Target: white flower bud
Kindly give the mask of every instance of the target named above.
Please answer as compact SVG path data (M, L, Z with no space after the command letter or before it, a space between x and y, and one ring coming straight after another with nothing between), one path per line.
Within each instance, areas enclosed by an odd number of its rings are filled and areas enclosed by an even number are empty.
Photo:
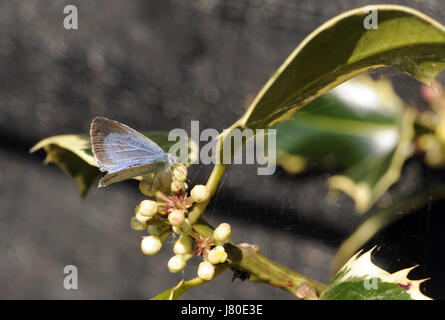
M185 192L188 188L188 184L186 182L182 182L181 185L182 188Z
M130 225L133 230L139 231L143 230L148 227L147 226L145 223L142 223L137 220L135 216L133 216L130 221Z
M167 266L168 265L169 272L175 273L179 272L182 270L183 270L186 265L186 259L180 254L178 254L169 259Z
M204 185L195 185L191 191L190 195L191 195L193 201L196 202L203 202L208 200L210 196L210 192L208 188Z
M144 254L149 255L155 255L162 247L162 242L161 242L159 237L157 236L147 236L142 239L141 244L141 249Z
M138 212L135 217L137 220L138 221L142 224L146 224L149 219L150 221L150 217L146 216L143 215Z
M203 261L205 262L201 262L198 268L198 272L197 272L199 277L204 280L211 280L213 277L215 272L215 268L213 264L207 261Z
M181 183L179 181L175 180L173 180L170 186L170 190L174 193L175 193L179 192L182 188Z
M156 202L152 200L144 200L140 203L138 213L144 216L151 217L153 217L156 213L158 209L158 206Z
M188 219L185 219L183 223L181 225L177 226L173 226L172 228L174 232L180 235L189 235L192 230L192 226Z
M215 264L223 263L227 260L227 256L228 256L223 246L216 246L216 247L209 251L207 258L210 263Z
M154 182L152 177L148 176L146 176L140 181L139 185L139 189L141 192L142 193L147 196L154 196L157 190L155 187L153 182Z
M192 238L188 236L185 236L181 235L174 245L173 250L175 254L185 254L190 253L193 249L194 246Z
M168 219L171 225L176 226L180 225L184 222L185 218L185 215L183 210L174 210L168 215Z
M182 164L177 164L173 169L172 174L173 172L173 177L180 182L182 182L186 181L187 177L187 171L186 167Z
M224 242L228 240L231 234L231 226L227 223L221 223L214 231L213 236L216 241L219 241Z

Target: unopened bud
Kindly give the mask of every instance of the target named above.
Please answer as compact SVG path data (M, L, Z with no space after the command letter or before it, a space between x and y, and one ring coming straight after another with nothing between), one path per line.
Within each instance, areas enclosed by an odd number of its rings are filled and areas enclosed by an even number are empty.
M141 249L144 254L149 255L155 255L162 247L162 241L161 243L159 236L155 236L151 235L153 236L148 236L143 238L141 242Z
M147 196L154 196L157 190L155 187L153 182L154 182L152 177L148 176L146 176L140 181L139 185L139 189L141 192L142 193Z
M210 263L215 264L223 263L227 260L227 256L228 256L223 246L216 246L216 247L209 251L207 258Z
M186 181L187 177L187 170L186 168L182 163L178 164L173 168L172 174L173 172L173 177L180 182L182 182Z
M180 254L178 254L169 259L168 264L168 268L170 272L175 273L179 272L184 269L184 268L186 265L186 259Z
M153 217L156 213L158 209L158 206L156 202L152 200L144 200L140 203L138 213L142 214L141 215L149 217Z
M210 192L208 188L204 185L195 185L191 191L191 194L190 192L193 201L196 202L203 202L208 200L210 196Z
M145 216L138 212L135 217L137 220L138 221L142 224L146 224L149 219L150 221L151 217Z
M216 241L220 241L223 242L228 240L231 234L231 226L227 223L221 223L214 231L213 236Z
M130 225L133 230L139 231L143 230L148 227L147 226L145 223L142 223L137 220L135 216L133 216L130 221Z
M181 183L179 181L175 180L173 180L170 186L171 191L174 193L175 193L179 192L182 188Z
M176 226L180 225L184 222L185 218L185 215L183 210L174 210L168 215L168 219L171 225Z
M188 236L184 236L182 234L176 242L173 248L174 253L179 254L185 254L190 253L193 249L194 246L192 238Z
M205 262L201 262L198 268L198 275L201 279L206 280L211 280L213 277L215 272L215 268L213 264L207 261L203 261Z
M176 225L172 227L174 232L180 235L189 235L192 230L192 226L189 220L187 219L185 219L183 223L179 225Z

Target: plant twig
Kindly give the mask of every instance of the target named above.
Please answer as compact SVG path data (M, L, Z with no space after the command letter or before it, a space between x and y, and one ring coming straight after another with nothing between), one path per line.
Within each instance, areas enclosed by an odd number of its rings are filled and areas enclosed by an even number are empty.
M229 266L234 269L244 272L250 281L264 283L286 290L296 297L302 299L317 299L326 286L324 284L308 278L285 267L275 262L260 254L257 246L245 243L237 245L232 243L228 243L224 246L229 256L230 261ZM213 234L213 230L202 218L194 225L194 229L203 237L209 237Z
M236 270L242 271L250 281L265 283L286 290L296 297L302 299L318 299L321 293L324 289L325 285L314 280L308 278L274 262L260 254L257 246L245 243L238 245L232 243L228 243L224 245L230 261L227 265ZM213 235L213 228L204 220L201 217L209 201L195 204L188 214L188 219L193 225L194 230L203 238L207 238ZM210 192L210 198L214 195L227 166L226 164L216 163L206 185ZM229 128L219 139L218 146L219 154L221 154L224 140L232 128ZM193 279L194 283L200 280Z
M214 195L217 189L218 184L224 173L227 166L226 164L216 164L214 167L212 172L208 180L206 185L210 192L210 198ZM188 214L188 219L192 224L196 222L201 216L210 201L211 200L199 203L196 203L192 208Z

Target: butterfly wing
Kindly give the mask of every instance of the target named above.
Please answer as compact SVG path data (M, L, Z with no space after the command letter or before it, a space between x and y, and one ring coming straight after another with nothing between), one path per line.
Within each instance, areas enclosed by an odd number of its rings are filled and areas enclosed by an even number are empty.
M105 171L109 173L100 181L99 186L104 186L140 175L158 170L168 161L168 154L161 149L157 144L145 136L133 129L121 123L101 117L95 117L92 122L90 132L92 149L95 158L99 165L101 171Z
M104 187L116 182L122 181L128 179L145 174L153 172L157 172L164 167L164 163L162 162L160 163L152 163L143 165L135 166L115 172L106 174L99 182L99 187Z

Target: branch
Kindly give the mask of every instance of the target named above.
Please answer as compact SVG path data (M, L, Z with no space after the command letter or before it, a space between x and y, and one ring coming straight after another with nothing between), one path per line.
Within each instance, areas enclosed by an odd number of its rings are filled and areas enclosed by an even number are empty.
M227 166L226 164L215 164L211 174L206 184L206 185L210 192L210 197L209 201L198 203L195 204L188 214L188 219L192 224L196 222L200 218L202 214L205 210L211 198L215 193L217 189L218 184L224 173Z
M325 285L308 278L274 262L260 254L257 246L245 243L238 245L232 243L228 243L223 246L228 254L229 266L233 269L241 274L245 274L246 278L254 282L265 283L286 290L299 299L318 299L321 293L324 289ZM205 221L201 217L210 200L205 202L195 204L188 214L188 219L193 225L194 230L203 238L207 238L213 235L213 228ZM224 173L227 166L226 164L215 164L215 165L206 185L210 192L210 199L216 192L218 184ZM220 154L224 140L231 128L228 128L218 141Z
M241 271L241 274L245 274L247 279L254 282L265 283L285 290L300 299L317 299L326 286L316 281L306 277L274 262L266 257L260 254L257 246L245 243L237 245L232 243L228 243L224 246L229 258L229 266L237 271ZM201 237L205 238L210 237L213 233L213 229L202 219L193 225L195 231L199 233Z

